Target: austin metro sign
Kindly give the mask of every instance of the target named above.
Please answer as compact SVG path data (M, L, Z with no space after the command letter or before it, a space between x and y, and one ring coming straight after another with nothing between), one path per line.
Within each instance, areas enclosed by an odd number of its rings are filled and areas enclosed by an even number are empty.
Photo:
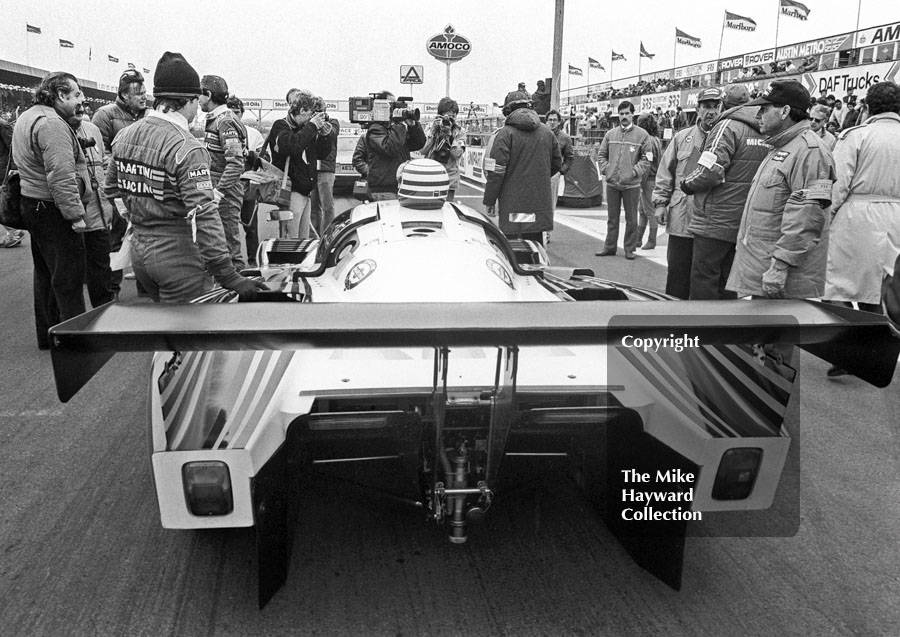
M452 25L448 24L442 33L437 34L433 36L427 41L426 48L428 53L437 59L448 64L460 60L468 55L471 51L471 44L468 39L456 33Z

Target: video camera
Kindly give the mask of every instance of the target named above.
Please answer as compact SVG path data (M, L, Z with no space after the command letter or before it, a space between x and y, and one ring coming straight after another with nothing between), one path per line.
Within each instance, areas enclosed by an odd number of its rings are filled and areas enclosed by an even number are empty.
M378 123L400 122L409 119L419 122L420 112L418 108L409 108L409 102L413 101L411 97L399 97L392 100L387 99L385 93L372 93L367 97L351 97L349 101L349 118L351 122L366 125Z

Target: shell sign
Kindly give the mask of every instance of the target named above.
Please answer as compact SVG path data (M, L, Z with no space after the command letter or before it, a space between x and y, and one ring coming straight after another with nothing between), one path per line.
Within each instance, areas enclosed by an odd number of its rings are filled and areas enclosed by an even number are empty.
M452 25L448 24L442 33L437 34L431 37L426 44L427 52L435 58L448 64L458 61L468 55L471 51L471 44L468 39L456 33Z

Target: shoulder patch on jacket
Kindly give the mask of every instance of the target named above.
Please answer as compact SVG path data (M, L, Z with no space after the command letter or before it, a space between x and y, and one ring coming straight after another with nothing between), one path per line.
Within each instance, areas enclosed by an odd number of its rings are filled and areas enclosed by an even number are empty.
M772 161L780 162L784 162L784 160L791 154L787 151L776 151L772 157Z

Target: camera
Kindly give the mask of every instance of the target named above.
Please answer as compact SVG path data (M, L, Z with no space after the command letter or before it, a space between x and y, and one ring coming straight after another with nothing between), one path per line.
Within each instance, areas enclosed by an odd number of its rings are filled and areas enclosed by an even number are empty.
M349 101L349 118L351 122L365 126L372 123L388 124L390 122L398 122L408 119L419 121L421 112L417 108L409 109L409 102L413 101L411 97L400 97L392 101L387 99L385 93L372 93L365 97L351 97Z
M323 109L321 110L316 110L315 112L317 116L320 113L324 114L324 121L329 122L330 118L327 112Z
M92 138L88 138L78 137L78 142L84 152L89 148L96 146L96 139Z

